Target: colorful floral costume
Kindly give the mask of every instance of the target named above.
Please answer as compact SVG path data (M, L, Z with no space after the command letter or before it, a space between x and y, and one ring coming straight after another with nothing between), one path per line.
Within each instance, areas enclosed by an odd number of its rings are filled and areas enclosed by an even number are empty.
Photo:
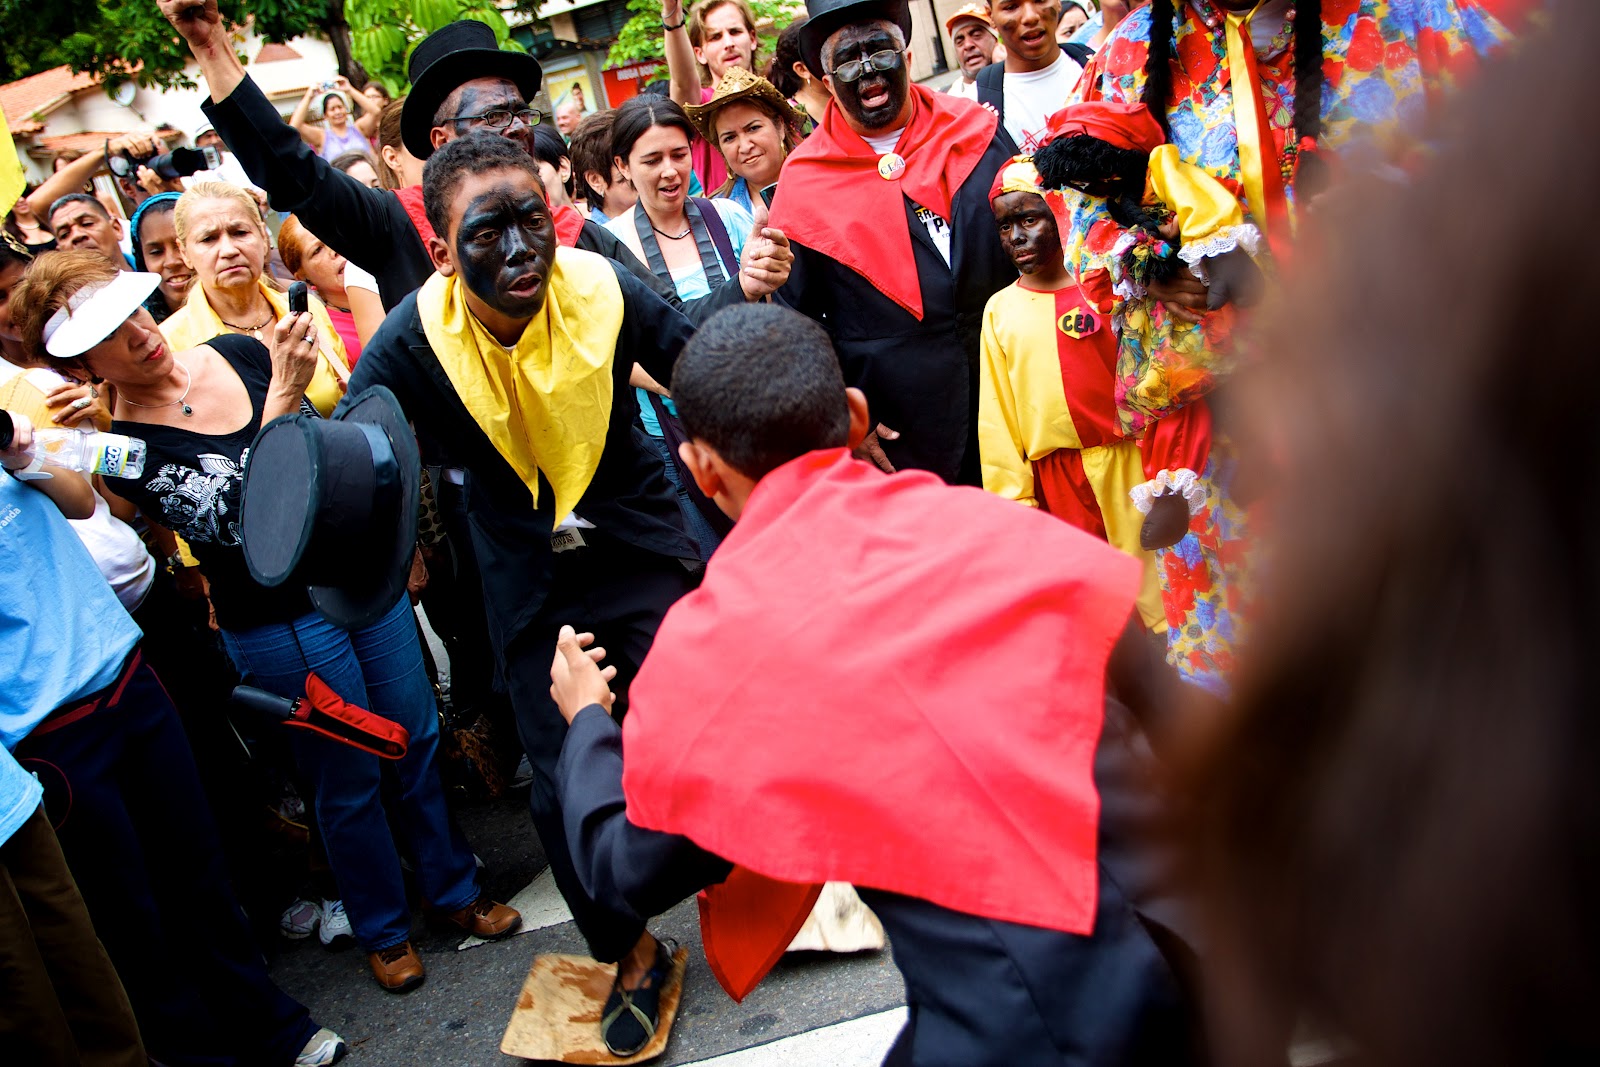
M1211 175L1234 195L1281 264L1289 258L1295 222L1297 172L1302 152L1346 153L1359 142L1383 149L1382 139L1400 132L1505 37L1503 29L1471 0L1320 0L1323 52L1320 127L1314 142L1294 129L1295 82L1292 7L1269 0L1246 12L1228 13L1209 0L1172 0L1142 5L1125 18L1087 69L1079 90L1084 99L1136 104L1143 99L1154 9L1174 10L1170 90L1164 104L1171 146L1180 159ZM1226 696L1240 616L1247 614L1248 590L1244 565L1250 542L1249 523L1229 492L1233 466L1230 444L1219 434L1195 485L1195 505L1188 536L1158 554L1169 626L1168 658L1187 681ZM1191 406L1229 357L1227 323L1220 321L1188 336L1195 346L1192 367L1119 368L1130 401L1128 419L1158 423ZM1068 194L1073 234L1063 237L1069 263L1082 279L1097 270L1113 271L1122 234L1104 226L1106 207L1097 197ZM1124 309L1124 326L1145 334L1138 312ZM1234 87L1248 83L1256 91L1236 99ZM1181 355L1184 347L1173 341L1162 354Z

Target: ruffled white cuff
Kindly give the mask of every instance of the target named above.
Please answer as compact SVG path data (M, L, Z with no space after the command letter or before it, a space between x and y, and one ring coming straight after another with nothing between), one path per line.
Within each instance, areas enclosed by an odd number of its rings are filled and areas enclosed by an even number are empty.
M1180 468L1173 470L1162 470L1154 478L1131 489L1129 495L1135 506L1141 514L1149 514L1155 497L1170 493L1182 496L1186 503L1191 517L1199 514L1204 507L1207 489L1199 482L1199 475L1191 469Z
M1246 223L1236 226L1223 227L1204 239L1184 242L1176 254L1189 266L1192 274L1203 282L1209 283L1208 273L1203 262L1206 258L1226 253L1240 247L1252 256L1256 255L1261 242L1261 233L1252 223Z

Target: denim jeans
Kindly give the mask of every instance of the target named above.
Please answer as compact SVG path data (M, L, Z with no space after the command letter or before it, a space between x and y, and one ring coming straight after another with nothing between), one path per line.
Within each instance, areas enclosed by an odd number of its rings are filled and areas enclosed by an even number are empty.
M347 701L400 724L410 735L408 754L396 763L402 809L397 818L409 840L422 893L432 906L449 912L469 905L479 897L474 856L448 812L436 763L439 729L435 703L422 660L416 622L404 595L381 620L361 630L343 630L314 613L286 622L222 634L226 648L247 682L284 696L303 696L308 667ZM369 953L409 939L410 917L399 857L380 797L380 758L306 730L290 730L299 771L314 783L316 815L334 876L357 939Z

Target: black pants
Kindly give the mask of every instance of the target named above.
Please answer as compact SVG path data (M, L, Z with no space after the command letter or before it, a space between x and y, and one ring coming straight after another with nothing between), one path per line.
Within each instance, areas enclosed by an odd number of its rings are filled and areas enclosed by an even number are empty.
M94 924L126 988L150 1055L170 1067L240 1065L279 1067L291 1063L317 1027L304 1007L274 986L228 881L220 845L179 718L163 687L148 667L139 662L105 693L79 707L60 711L40 723L16 748L17 760L44 783L45 806Z
M534 772L530 798L531 813L555 879L595 960L613 963L628 954L644 931L641 920L604 909L588 898L577 875L564 830L554 774L567 728L550 696L550 671L560 626L571 625L580 632L592 632L619 672L611 687L618 696L616 712L620 717L626 705L626 690L649 649L664 614L676 600L692 589L696 581L679 561L633 548L592 530L584 530L588 546L556 555L553 586L537 619L505 650L506 667L518 732Z

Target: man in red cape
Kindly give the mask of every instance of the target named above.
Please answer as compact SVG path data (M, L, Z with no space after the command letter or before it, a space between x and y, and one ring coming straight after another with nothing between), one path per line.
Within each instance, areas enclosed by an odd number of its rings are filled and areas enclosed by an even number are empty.
M825 79L834 97L817 128L784 162L770 221L788 235L796 260L779 300L828 326L848 383L867 394L875 427L863 451L886 469L913 468L931 471L952 483L981 484L975 431L980 320L988 297L1017 278L996 234L986 196L996 172L1017 151L993 113L968 101L910 83L907 62L911 20L905 0L810 0L801 38L802 56L815 75Z
M552 692L570 726L556 773L571 851L585 889L609 907L648 917L700 889L706 951L758 961L739 994L776 958L811 904L805 885L849 880L884 923L906 981L910 1020L886 1063L936 1065L1189 1063L1190 1003L1161 945L1177 946L1176 919L1159 905L1153 853L1126 847L1128 812L1152 806L1129 766L1142 743L1125 701L1141 706L1160 666L1132 614L1140 564L1083 531L975 489L949 487L923 471L888 475L849 455L869 427L864 396L845 387L825 331L785 308L756 306L720 312L688 344L671 382L689 441L681 451L701 488L738 522L709 565L703 585L671 608L632 687L625 727L612 721L603 650L565 628L554 662ZM727 959L711 959L719 978L729 985Z

